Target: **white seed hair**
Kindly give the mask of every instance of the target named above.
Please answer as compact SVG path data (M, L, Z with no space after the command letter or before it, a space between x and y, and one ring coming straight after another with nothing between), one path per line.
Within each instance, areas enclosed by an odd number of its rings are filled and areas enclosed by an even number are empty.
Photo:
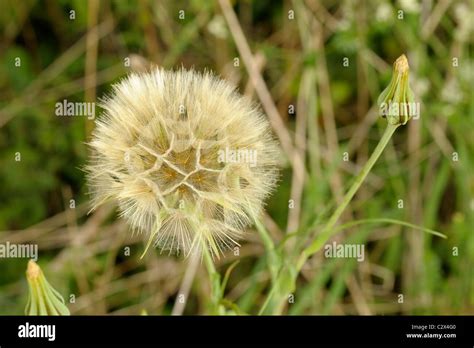
M134 231L148 234L148 247L151 242L162 250L188 255L205 247L216 257L226 249L238 246L246 228L261 211L264 200L275 187L278 175L279 148L271 133L269 124L265 117L251 101L237 93L234 87L209 72L200 73L193 70L168 71L157 68L148 73L132 74L113 87L113 94L100 101L104 112L97 121L90 145L92 152L90 160L86 168L93 209L109 200L117 200L121 216L129 223ZM256 163L218 161L218 152L223 149L248 150L255 151L258 155Z

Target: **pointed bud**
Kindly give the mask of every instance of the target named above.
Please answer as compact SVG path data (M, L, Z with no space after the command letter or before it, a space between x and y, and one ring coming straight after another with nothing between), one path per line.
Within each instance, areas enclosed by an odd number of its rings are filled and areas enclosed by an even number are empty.
M381 115L388 118L387 119L390 124L397 125L405 125L412 116L418 116L418 109L414 99L414 95L409 85L409 68L408 61L405 55L403 54L395 61L393 69L393 74L390 82L388 86L380 95L377 102L379 106Z
M25 310L25 315L70 315L70 313L66 305L65 305L63 297L48 283L40 267L32 260L30 260L27 267L26 276L29 288L29 298Z

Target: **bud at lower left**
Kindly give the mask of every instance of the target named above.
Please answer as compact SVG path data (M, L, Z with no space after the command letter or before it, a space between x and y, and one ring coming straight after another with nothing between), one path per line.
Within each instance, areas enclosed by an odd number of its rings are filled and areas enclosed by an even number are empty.
M61 315L71 315L65 303L63 298L49 283L46 279L41 269L36 262L30 260L27 267L26 276L29 288L29 296L25 311L25 315L44 315L48 316Z

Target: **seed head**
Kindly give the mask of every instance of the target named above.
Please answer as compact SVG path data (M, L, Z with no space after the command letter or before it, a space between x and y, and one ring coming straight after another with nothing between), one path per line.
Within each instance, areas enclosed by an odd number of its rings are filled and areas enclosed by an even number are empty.
M93 209L110 199L118 202L121 217L127 220L133 231L148 233L147 250L151 243L163 250L187 255L197 248L208 248L216 257L226 248L237 246L245 228L259 213L266 197L275 186L278 174L276 165L279 154L278 147L272 136L268 122L255 105L237 93L233 87L209 73L199 73L182 69L174 72L157 69L145 74L133 74L114 86L114 93L102 101L103 115L97 122L91 143L92 155L87 169Z

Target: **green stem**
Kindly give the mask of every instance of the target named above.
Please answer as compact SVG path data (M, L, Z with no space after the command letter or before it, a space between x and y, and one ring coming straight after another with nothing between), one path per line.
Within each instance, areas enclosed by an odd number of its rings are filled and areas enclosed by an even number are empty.
M296 263L296 267L293 272L289 272L284 267L279 271L276 283L277 285L286 284L282 289L293 291L295 287L296 278L309 257L318 252L331 236L337 232L334 227L345 209L350 202L361 185L389 142L393 134L399 125L393 125L389 123L386 128L382 137L368 160L345 195L342 202L337 208L331 216L321 232L316 238L301 254ZM282 311L283 305L283 299L288 295L285 293L279 293L275 295L272 289L264 303L265 308L268 304L271 297L278 296L277 301L281 304L275 307ZM264 307L261 311L263 313Z
M218 314L219 310L219 305L221 297L220 275L217 271L214 264L214 260L213 260L207 245L203 245L202 249L202 253L205 265L210 277L211 289L211 295L212 311L211 309L212 314Z
M368 160L345 195L342 202L332 214L324 228L318 236L302 253L297 263L297 271L300 271L307 259L320 250L320 249L334 233L333 228L339 219L343 212L354 196L362 184L376 162L389 142L393 134L399 125L388 124L381 139Z
M275 249L275 247L272 239L268 232L258 218L254 218L255 225L265 247L268 258L267 262L273 284L275 283L279 268L280 268L282 263L281 259Z

